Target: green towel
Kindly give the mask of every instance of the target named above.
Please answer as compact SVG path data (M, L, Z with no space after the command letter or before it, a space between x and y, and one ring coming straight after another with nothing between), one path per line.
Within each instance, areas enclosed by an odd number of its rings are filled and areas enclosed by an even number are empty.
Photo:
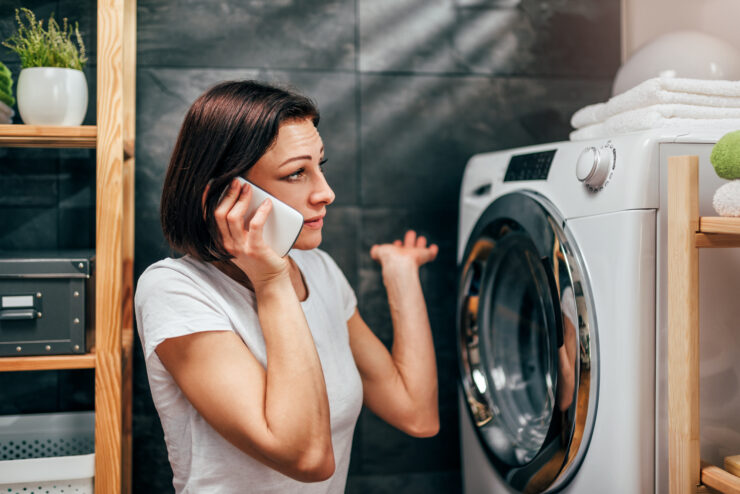
M15 101L12 95L13 93L12 88L13 82L11 73L7 66L0 62L0 92L3 96L0 100L12 107Z
M13 107L15 103L15 101L14 97L2 91L0 91L0 101L4 102L6 104L11 107Z
M9 94L12 94L12 79L6 75L4 74L0 74L0 90Z

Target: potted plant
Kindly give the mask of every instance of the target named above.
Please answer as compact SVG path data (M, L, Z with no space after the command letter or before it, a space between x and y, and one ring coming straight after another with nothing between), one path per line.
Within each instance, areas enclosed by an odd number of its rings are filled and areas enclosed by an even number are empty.
M18 27L18 31L1 44L17 53L21 60L21 71L17 81L17 102L20 115L24 123L32 125L80 125L85 117L88 101L88 91L86 79L82 70L86 61L85 48L76 22L74 28L64 18L61 28L52 14L45 29L42 19L37 21L32 11L26 8L14 11ZM21 12L25 18L25 23L21 18ZM76 43L71 39L74 34Z

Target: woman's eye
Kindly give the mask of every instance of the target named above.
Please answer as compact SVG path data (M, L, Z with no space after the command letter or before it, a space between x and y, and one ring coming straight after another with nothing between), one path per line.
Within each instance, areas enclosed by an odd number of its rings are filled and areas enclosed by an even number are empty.
M304 174L305 170L304 168L301 168L290 174L285 177L284 178L284 179L289 181L293 181L297 180Z
M319 162L320 170L323 172L321 173L325 173L324 170L324 164L329 160L325 158L324 158Z

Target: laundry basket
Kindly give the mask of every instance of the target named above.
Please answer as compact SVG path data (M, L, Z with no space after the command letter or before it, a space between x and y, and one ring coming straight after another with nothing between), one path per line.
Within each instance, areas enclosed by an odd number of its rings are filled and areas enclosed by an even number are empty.
M93 494L94 460L94 412L75 412L71 413L37 414L0 416L0 494Z

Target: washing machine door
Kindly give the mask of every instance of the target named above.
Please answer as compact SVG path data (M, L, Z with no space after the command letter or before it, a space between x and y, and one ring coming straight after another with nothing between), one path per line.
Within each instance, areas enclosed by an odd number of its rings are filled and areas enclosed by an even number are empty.
M473 230L463 257L458 304L458 338L461 382L468 411L483 448L501 478L515 491L529 493L554 492L565 486L575 473L587 449L596 412L598 377L597 373L595 323L590 294L580 256L555 208L541 196L528 192L517 192L500 197L487 208Z

